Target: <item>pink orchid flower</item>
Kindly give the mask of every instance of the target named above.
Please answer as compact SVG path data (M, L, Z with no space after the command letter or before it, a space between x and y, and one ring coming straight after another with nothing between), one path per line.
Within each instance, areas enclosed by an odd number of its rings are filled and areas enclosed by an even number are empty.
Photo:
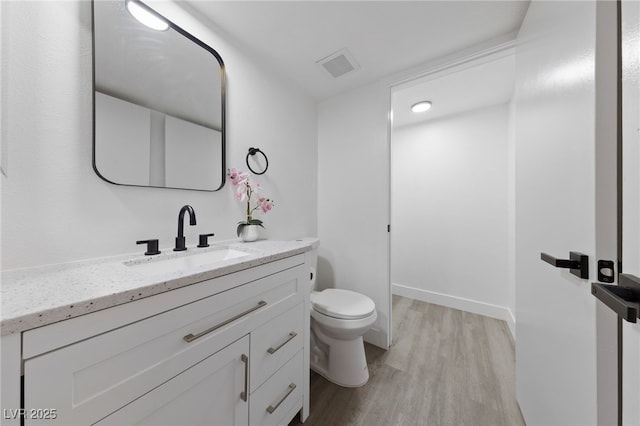
M273 206L273 202L272 200L261 197L259 200L259 205L264 214L271 210Z
M261 220L252 218L252 214L258 209L265 213L269 212L274 206L273 200L260 196L254 205L251 204L252 196L257 194L263 190L260 184L250 179L250 175L246 172L241 171L234 168L229 170L227 174L234 187L234 196L241 202L246 204L246 209L247 221L239 223L237 232L239 236L243 227L249 225L256 225L263 226Z
M234 168L229 171L228 175L231 181L234 186L241 185L247 181L248 179L248 175L246 172L238 171L238 170Z

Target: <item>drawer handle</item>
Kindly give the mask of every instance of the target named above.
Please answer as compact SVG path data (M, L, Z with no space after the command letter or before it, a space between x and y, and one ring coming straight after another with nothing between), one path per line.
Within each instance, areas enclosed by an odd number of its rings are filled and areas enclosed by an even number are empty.
M240 395L241 399L245 402L247 401L248 395L248 390L249 362L248 356L244 354L241 355L241 360L244 364L244 390Z
M270 414L272 414L284 401L291 393L295 390L296 386L293 382L288 386L288 390L287 392L281 400L274 406L270 406L265 410Z
M195 335L189 334L183 337L183 341L184 340L189 343L199 338L220 328L250 313L267 305L267 302L263 301L259 301L257 306L253 307L230 318L214 326Z
M285 345L290 341L297 336L297 332L290 332L287 339L282 343L276 347L275 348L271 347L266 351L270 354L273 354L283 347Z

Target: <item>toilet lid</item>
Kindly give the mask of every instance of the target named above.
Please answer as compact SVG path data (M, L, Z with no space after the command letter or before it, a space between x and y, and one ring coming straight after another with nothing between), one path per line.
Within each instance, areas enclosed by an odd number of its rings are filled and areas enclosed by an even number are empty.
M313 292L311 295L311 304L316 311L328 316L341 319L357 319L364 318L372 314L375 309L375 304L370 298L362 294L348 290L338 289L326 289L320 292Z

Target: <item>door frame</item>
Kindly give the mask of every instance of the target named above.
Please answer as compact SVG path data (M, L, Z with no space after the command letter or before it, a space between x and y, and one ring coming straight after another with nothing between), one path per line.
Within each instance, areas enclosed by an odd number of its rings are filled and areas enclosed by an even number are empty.
M387 189L389 203L388 208L389 226L393 223L392 188L393 171L391 166L392 158L392 132L393 128L392 97L395 90L404 89L419 84L425 80L434 80L465 69L474 67L500 58L507 55L515 54L516 39L501 40L471 49L472 53L465 52L461 54L459 53L443 59L436 65L427 66L412 70L390 79L388 83L388 100L387 157L388 185ZM392 325L393 313L393 291L391 277L391 259L393 248L391 241L391 235L389 235L387 251L388 255L388 273L387 282L389 307L388 328L389 332L388 347L393 343L393 329ZM515 323L508 325L515 340ZM515 229L509 230L509 238L513 239ZM515 316L515 312L511 313Z
M638 161L640 160L640 151L636 143L640 137L636 130L640 122L638 115L640 104L640 90L637 73L640 60L637 51L639 43L635 37L640 31L637 27L640 23L640 5L636 2L618 0L619 61L618 65L619 85L619 177L618 185L619 196L619 231L621 236L620 257L620 272L640 276L640 239L639 226L640 202ZM637 404L638 391L640 387L640 369L636 363L640 353L640 324L627 323L619 319L618 349L619 353L619 402L620 416L618 424L638 424L640 420L640 409ZM625 57L631 60L630 65L624 62ZM624 238L625 228L628 238ZM628 116L630 123L624 121ZM631 37L628 41L626 35Z
M622 255L621 186L621 144L620 123L621 111L619 50L620 46L619 1L596 2L596 37L595 80L596 148L596 260L614 260L616 274L620 272L618 267ZM597 415L598 424L621 424L621 411L620 346L621 326L620 319L607 307L600 303L596 303ZM598 281L596 265L591 281ZM610 208L615 205L615 212Z

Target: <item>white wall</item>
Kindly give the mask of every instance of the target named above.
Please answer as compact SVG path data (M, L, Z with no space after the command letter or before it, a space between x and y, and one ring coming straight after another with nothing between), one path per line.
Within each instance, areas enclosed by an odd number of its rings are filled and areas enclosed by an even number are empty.
M176 233L178 211L183 204L191 204L197 213L198 226L185 228L188 244L195 244L199 233L216 232L216 240L234 238L236 223L243 218L243 207L234 199L228 186L217 193L117 186L104 182L93 172L91 164L92 146L91 7L89 1L59 1L25 2L2 2L2 136L8 176L2 176L2 268L7 269L65 262L88 258L143 251L134 242L139 239L160 238L162 249L172 247ZM243 168L247 148L258 145L270 158L269 171L259 180L276 203L275 209L263 218L267 228L262 235L271 238L284 239L317 234L317 206L316 107L313 101L293 90L286 83L264 71L231 42L220 37L171 3L160 2L172 15L168 17L218 50L225 62L228 75L227 108L227 166Z
M510 300L509 261L509 104L501 104L455 114L414 125L393 128L391 143L391 204L392 208L391 277L394 293L489 316L513 322L513 307Z
M508 141L507 153L508 159L508 175L507 179L508 193L507 213L508 217L508 257L507 261L508 281L509 283L507 292L508 296L508 307L510 310L510 318L508 322L513 337L516 338L516 327L515 325L516 317L516 223L515 219L516 213L515 209L516 203L516 146L515 123L515 103L512 97L509 103L509 118Z
M360 292L372 298L376 305L378 319L372 330L364 337L367 341L382 347L388 347L390 306L388 238L387 226L389 222L389 159L387 135L389 104L389 85L384 83L377 83L332 98L320 104L318 114L318 235L321 241L319 250L318 273L318 283L321 288L341 288Z
M390 221L390 188L389 117L391 88L424 75L446 75L450 69L469 66L473 62L511 48L510 36L489 41L387 77L373 84L324 100L318 107L318 235L321 241L318 276L320 286L350 289L366 294L374 300L379 315L373 330L364 339L383 348L390 344L391 291L390 287L389 238L386 228Z

